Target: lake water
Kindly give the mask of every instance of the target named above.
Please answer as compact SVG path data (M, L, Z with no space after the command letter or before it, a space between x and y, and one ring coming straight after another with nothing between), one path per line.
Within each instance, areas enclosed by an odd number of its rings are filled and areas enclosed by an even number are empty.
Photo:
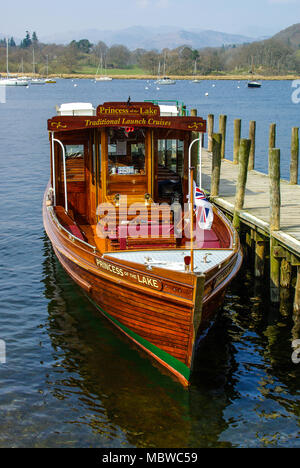
M266 284L253 278L249 258L227 293L223 309L202 344L197 361L197 368L188 391L158 368L97 314L90 302L64 272L58 263L43 230L41 210L43 193L49 177L49 147L46 120L55 114L55 104L82 101L96 104L112 100L174 99L184 101L188 109L196 108L199 116L226 114L228 118L228 158L231 158L233 118L243 118L242 136L247 138L249 120L257 120L257 140L256 169L267 169L268 126L272 122L278 123L278 146L282 151L282 176L288 178L291 127L300 125L300 105L292 104L291 81L264 82L261 89L248 89L245 82L229 81L204 81L199 84L181 81L157 90L155 85L141 80L116 80L106 83L95 83L90 80L58 80L56 84L6 89L6 104L0 104L0 217L1 221L0 262L0 397L0 447L154 447L163 448L232 447L299 447L300 383L300 365L292 363L292 340L299 338L300 319L292 313L291 297L283 297L280 307L272 308L268 301ZM1 362L1 345L6 344L6 363Z

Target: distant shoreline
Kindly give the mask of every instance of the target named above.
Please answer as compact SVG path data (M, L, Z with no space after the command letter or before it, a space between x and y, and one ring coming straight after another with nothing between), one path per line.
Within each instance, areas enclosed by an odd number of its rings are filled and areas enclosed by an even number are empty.
M173 75L167 75L172 79L177 80L188 81L196 79L201 81L210 80L219 80L246 81L250 80L269 81L274 81L295 80L300 79L300 75L289 75L267 76L261 76L257 75L253 76L249 75L194 75L185 76ZM94 80L96 75L90 74L72 74L53 74L48 76L48 78L67 79L89 79ZM126 75L122 74L118 75L111 74L110 76L114 79L129 79L156 80L158 77L151 75ZM23 74L17 73L11 73L11 76L20 76ZM25 75L33 78L33 73L29 73ZM2 72L0 74L2 77L6 77L6 73ZM35 77L41 78L41 75L36 74Z
M234 80L243 81L253 80L268 81L266 80L274 81L291 80L300 79L300 76L294 75L272 76L256 76L254 77L250 75L196 75L198 76L191 75L187 76L171 75L167 75L172 79L176 80L189 81L195 79L195 78L202 81L209 80ZM158 77L151 75L115 75L111 74L110 76L114 79L135 79L152 80L156 80ZM93 75L77 74L63 74L58 76L65 79L93 79L96 77Z

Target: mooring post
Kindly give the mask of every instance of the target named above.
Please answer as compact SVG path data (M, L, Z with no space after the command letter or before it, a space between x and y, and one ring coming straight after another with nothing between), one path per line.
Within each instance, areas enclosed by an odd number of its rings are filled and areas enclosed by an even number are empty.
M261 278L264 276L265 260L266 240L261 236L257 233L255 233L255 253L254 270L254 274L256 278Z
M278 247L278 243L270 232L270 299L272 303L279 303L280 297L280 270L281 260L276 254L276 247Z
M241 135L241 119L235 119L234 122L234 139L233 158L233 162L234 164L238 164L239 150Z
M249 170L253 170L254 169L255 161L255 150L256 130L256 122L254 121L250 121L249 126L249 138L251 141L250 153L249 158L249 163L248 168Z
M294 306L293 307L295 312L300 312L300 266L297 266L297 278L295 288Z
M270 124L269 133L269 149L275 148L276 146L276 125L277 124L274 123Z
M240 143L239 158L239 171L236 190L234 211L233 222L234 227L238 229L240 228L240 224L239 211L242 210L244 204L245 190L247 178L248 164L249 160L249 156L251 141L248 139L241 139Z
M270 231L276 231L280 229L280 207L281 203L280 188L280 149L272 148L269 151L269 170L270 192Z
M221 154L221 155L222 160L225 156L225 148L226 134L226 130L227 116L225 115L220 115L219 118L219 133L223 134L222 135Z
M292 128L291 149L291 153L290 174L290 184L297 184L298 182L298 174L299 152L299 128L295 127Z
M221 151L222 135L219 133L213 133L212 138L212 165L211 188L211 194L210 192L211 197L217 197L219 194L220 175L221 165Z
M280 276L280 286L283 288L290 288L292 273L292 268L291 264L288 260L288 259L283 257L281 261Z
M278 303L280 298L279 292L280 284L280 271L281 259L276 253L276 248L278 243L273 236L273 232L280 230L280 206L281 202L280 191L280 150L275 148L269 148L269 169L270 191L270 298L272 303Z
M214 129L214 116L213 114L209 114L207 118L207 128L208 142L207 146L208 152L212 152L212 145L213 145L212 141L212 137Z

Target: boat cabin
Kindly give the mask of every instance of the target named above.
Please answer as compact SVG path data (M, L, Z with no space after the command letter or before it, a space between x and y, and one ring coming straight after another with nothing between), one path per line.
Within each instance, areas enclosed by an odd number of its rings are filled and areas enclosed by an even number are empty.
M82 227L83 235L89 241L95 237L95 230L104 214L98 207L111 206L117 210L116 229L110 232L101 250L125 249L129 247L127 231L125 243L120 234L121 226L125 229L126 222L120 220L126 196L127 221L131 219L128 207L139 206L146 210L147 219L142 219L143 224L149 223L149 212L154 205L160 204L162 213L165 206L177 202L182 205L188 201L189 187L189 170L192 141L200 136L206 129L206 123L201 117L185 115L184 108L177 102L132 102L107 102L95 108L90 103L78 103L64 104L57 108L57 115L48 121L48 127L51 145L51 185L53 189L53 204L61 223L79 234L75 227L71 228L72 223ZM177 242L174 235L165 244L160 227L157 241L161 247L173 245ZM161 225L161 217L156 222ZM132 246L137 247L137 240Z

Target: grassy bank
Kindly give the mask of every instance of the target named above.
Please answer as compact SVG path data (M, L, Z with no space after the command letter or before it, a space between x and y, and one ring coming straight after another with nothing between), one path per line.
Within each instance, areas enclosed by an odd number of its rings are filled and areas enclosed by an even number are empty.
M196 78L200 80L238 80L238 81L254 79L254 77L250 75L231 75L197 75ZM140 74L108 73L108 75L115 79L138 79L151 80L155 80L158 78L156 76L144 74ZM262 76L256 75L255 79L260 80L269 80L273 81L286 80L291 80L300 79L300 75L290 75L268 76ZM76 79L94 79L95 75L87 74L63 74L58 76L62 78ZM196 77L193 75L184 76L180 75L167 75L171 78L177 80L192 80Z
M283 80L293 80L300 79L300 75L289 75L265 76L255 75L255 77L248 75L240 75L229 74L225 75L197 75L196 78L200 80L238 80L238 81L255 79L263 81L264 80L278 81ZM132 79L153 80L157 80L156 76L146 74L142 73L140 69L120 70L115 69L108 72L107 75L112 77L114 79ZM49 78L80 79L95 79L95 73L78 73L49 75ZM192 80L196 77L193 75L188 75L184 76L180 75L167 75L171 78L177 80ZM6 77L6 72L4 71L0 71L1 76ZM33 73L26 73L26 76L33 77ZM21 73L11 74L15 76L21 76ZM41 75L36 74L35 77L41 77Z

